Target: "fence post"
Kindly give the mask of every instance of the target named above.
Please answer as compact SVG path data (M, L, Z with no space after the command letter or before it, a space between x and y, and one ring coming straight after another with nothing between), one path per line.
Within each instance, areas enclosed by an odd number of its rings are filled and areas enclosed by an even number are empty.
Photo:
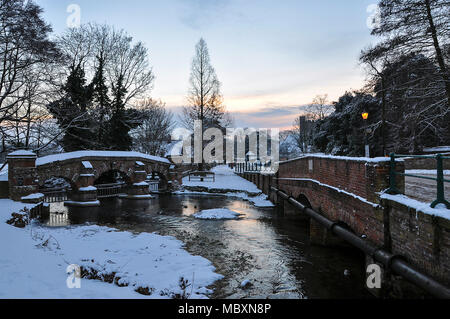
M389 172L390 185L389 189L385 192L388 194L395 195L402 193L397 189L396 184L396 158L395 153L391 153L390 155L391 159L390 164L390 174Z
M450 209L450 204L449 202L445 200L444 185L443 161L442 155L443 154L439 154L436 156L437 164L437 199L431 205L432 208L434 208L438 205L441 204L445 205L447 209Z

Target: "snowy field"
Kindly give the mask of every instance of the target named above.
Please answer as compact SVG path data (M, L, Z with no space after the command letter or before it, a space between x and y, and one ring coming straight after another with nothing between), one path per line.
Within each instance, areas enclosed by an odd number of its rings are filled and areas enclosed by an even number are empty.
M231 168L225 165L214 167L211 171L215 173L215 182L211 182L207 181L203 182L197 181L189 181L189 177L183 178L183 186L187 188L183 191L176 193L181 194L210 194L210 192L227 196L240 198L252 202L257 207L275 207L273 205L256 185L235 174ZM197 187L204 188L208 191L203 192L199 191L190 191ZM215 190L221 191L221 193L215 192Z
M197 299L207 298L209 291L206 287L222 278L208 260L201 257L191 255L183 249L183 243L171 237L165 237L154 234L141 234L137 235L127 232L119 232L114 229L92 225L58 228L45 228L33 223L22 230L6 224L12 212L18 212L25 207L31 208L33 206L6 200L0 200L0 239L2 244L0 248L0 268L2 272L0 279L0 298L31 298L35 299L52 298L74 298L78 299L91 298L101 299L118 298L142 298L165 299L184 294ZM79 265L90 274L92 279L81 279L81 289L69 289L66 283L68 276L67 267L72 264ZM180 280L188 281L186 289L181 289Z

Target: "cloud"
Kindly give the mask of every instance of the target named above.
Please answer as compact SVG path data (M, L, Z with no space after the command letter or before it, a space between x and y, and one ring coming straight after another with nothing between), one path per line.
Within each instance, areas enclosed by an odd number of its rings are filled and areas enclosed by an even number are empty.
M302 114L301 106L273 106L245 112L231 112L232 116L234 117L236 126L244 126L260 128L277 128L286 129L291 127L296 117Z
M249 115L256 118L264 118L276 116L278 117L281 116L298 115L300 112L301 107L299 106L288 106L286 107L270 107L264 108L257 110L245 112L235 112L237 113Z
M234 127L272 128L288 129L291 128L294 121L297 117L303 113L302 106L273 106L249 111L231 111L230 114L234 120ZM182 114L182 106L170 107L169 109L173 112L175 116L174 120L177 122L177 126L181 126L180 117Z
M217 21L222 21L220 19L223 15L225 10L228 6L230 4L230 0L179 0L183 5L184 9L182 14L180 18L181 22L187 26L193 29L198 30L211 25Z

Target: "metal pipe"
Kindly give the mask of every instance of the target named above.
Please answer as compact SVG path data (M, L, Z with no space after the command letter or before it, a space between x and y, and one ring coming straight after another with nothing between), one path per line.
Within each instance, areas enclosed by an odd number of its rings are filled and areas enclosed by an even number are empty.
M436 281L432 278L423 274L410 265L401 257L393 254L381 248L378 248L367 241L361 238L342 226L338 223L332 221L297 201L292 197L272 186L271 190L305 214L312 218L336 235L365 253L370 256L376 261L384 265L387 269L391 269L394 273L404 278L414 284L420 287L437 298L450 299L450 289Z

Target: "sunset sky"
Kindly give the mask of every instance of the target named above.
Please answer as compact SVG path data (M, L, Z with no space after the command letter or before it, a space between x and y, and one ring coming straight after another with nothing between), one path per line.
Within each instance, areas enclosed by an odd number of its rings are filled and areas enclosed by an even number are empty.
M373 0L277 0L111 0L36 0L45 10L44 17L53 27L55 33L62 33L66 27L68 5L75 4L81 6L81 23L93 22L110 24L124 29L137 40L144 42L149 50L151 62L156 76L152 97L163 100L175 113L185 104L191 63L195 45L202 36L207 41L213 65L222 84L222 91L228 111L232 113L236 126L271 127L287 128L300 113L299 106L310 103L316 95L328 93L332 102L347 90L358 89L363 86L364 72L358 62L358 56L361 50L375 40L371 35L366 21L370 15L367 11L368 6L377 2Z

